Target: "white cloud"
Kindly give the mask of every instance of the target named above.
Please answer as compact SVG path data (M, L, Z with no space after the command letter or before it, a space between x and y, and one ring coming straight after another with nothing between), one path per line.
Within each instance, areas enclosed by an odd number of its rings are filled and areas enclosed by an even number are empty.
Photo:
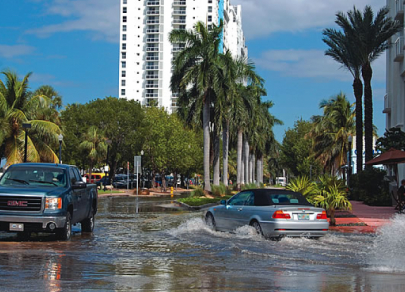
M1 45L0 43L0 57L8 58L12 58L18 56L27 55L33 53L33 52L35 49L34 47L25 45Z
M331 57L325 56L323 50L292 50L270 50L263 52L259 58L254 58L253 61L257 66L267 70L279 72L281 76L301 78L308 78L320 80L329 80L350 81L354 80L350 72L340 66L340 64L333 60ZM385 53L379 59L372 63L373 73L373 80L379 82L385 82Z
M92 39L104 39L110 42L118 42L119 26L119 1L105 0L56 0L47 7L46 14L41 17L46 17L49 15L57 15L70 19L60 23L27 30L27 33L34 34L40 37L47 37L55 33L61 32L82 31L93 31Z
M338 11L346 12L353 9L354 4L357 9L363 10L366 5L371 6L375 12L387 4L385 0L290 0L286 1L274 0L231 0L231 5L242 5L242 14L243 28L246 38L251 39L259 38L277 32L300 32L309 29L321 29L334 25L335 15Z

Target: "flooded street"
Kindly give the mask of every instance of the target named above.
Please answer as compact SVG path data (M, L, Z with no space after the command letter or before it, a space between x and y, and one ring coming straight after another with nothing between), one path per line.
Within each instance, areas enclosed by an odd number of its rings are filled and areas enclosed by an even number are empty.
M79 225L73 228L74 234L70 242L55 241L54 237L48 235L34 236L28 241L18 241L14 234L0 233L0 272L1 282L0 291L329 291L404 291L405 277L405 226L403 216L394 218L391 225L383 227L377 235L330 233L320 240L300 239L285 239L278 241L265 240L254 234L250 227L242 227L233 234L209 231L203 222L201 212L188 212L177 210L169 210L162 207L171 202L164 199L139 199L139 214L136 214L136 202L134 197L100 198L94 234L81 234Z

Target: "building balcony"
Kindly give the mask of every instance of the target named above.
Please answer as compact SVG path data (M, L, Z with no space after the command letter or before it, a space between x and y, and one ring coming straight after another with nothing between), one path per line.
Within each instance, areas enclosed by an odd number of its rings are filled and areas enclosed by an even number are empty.
M402 0L396 0L395 3L395 20L396 20L402 23L404 22L404 1Z
M159 51L159 47L147 47L146 50L148 52L158 52Z
M173 19L173 24L185 24L186 22L186 20L184 19Z
M158 93L147 93L146 92L145 97L150 97L148 98L152 97L156 97L154 98L159 97Z
M384 114L388 114L392 112L391 111L390 102L389 97L387 93L384 97L384 107L383 112Z
M159 79L159 75L146 75L145 79L148 80L154 80Z
M146 83L145 88L150 89L158 89L159 87L159 85L157 84L147 84Z
M186 15L186 10L174 10L173 13L173 15Z
M173 4L173 6L186 6L186 1L174 1Z
M404 37L398 37L396 41L395 42L395 54L394 61L397 62L402 62L404 58Z
M148 10L146 13L146 15L159 15L160 14L159 10Z
M148 43L158 43L159 42L159 38L147 38L146 41Z
M159 57L157 56L147 56L146 59L148 61L159 61Z
M175 47L173 48L172 49L173 54L174 53L182 51L184 48L185 47Z
M159 33L159 29L157 28L153 28L155 29L148 29L147 28L146 33Z
M150 7L156 6L160 6L160 1L147 1L146 5Z
M159 70L159 65L146 65L145 69L146 68L148 70Z
M146 23L149 24L159 24L160 22L160 20L156 19L152 19L154 20L147 20Z

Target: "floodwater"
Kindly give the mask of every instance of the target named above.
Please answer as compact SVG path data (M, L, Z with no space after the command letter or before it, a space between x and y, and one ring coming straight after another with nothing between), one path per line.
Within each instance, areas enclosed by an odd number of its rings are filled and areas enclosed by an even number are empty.
M136 202L134 197L114 197L99 199L99 212L96 218L96 228L93 234L81 234L79 226L74 227L74 234L70 242L56 241L53 236L46 235L34 236L28 241L18 241L14 234L0 234L0 291L326 291L330 292L353 291L405 291L405 218L400 215L392 219L392 223L380 229L376 235L330 233L319 240L286 238L279 241L265 240L256 235L250 227L243 227L232 233L213 232L206 227L202 219L203 212L188 212L163 208L171 202L164 199L139 199L139 213L136 213Z

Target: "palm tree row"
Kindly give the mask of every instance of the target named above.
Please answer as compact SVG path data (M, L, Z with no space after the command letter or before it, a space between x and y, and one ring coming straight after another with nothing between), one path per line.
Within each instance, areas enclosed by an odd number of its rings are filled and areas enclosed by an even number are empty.
M22 80L18 79L17 74L10 71L1 72L5 78L4 82L0 80L0 154L7 159L7 165L17 163L23 161L24 153L25 137L27 137L27 161L36 162L58 162L58 158L54 151L58 146L58 136L61 132L60 125L59 114L57 110L61 103L60 97L52 87L48 86L41 87L34 92L30 92L28 82L31 73L27 74ZM28 129L23 127L24 122L30 124L32 128Z
M222 176L224 185L228 184L228 161L229 145L237 145L237 183L239 188L241 183L253 181L253 155L259 158L257 170L258 182L262 181L260 166L261 161L266 150L271 149L271 145L274 141L272 130L273 125L280 122L267 111L273 105L269 103L261 104L261 96L266 95L263 86L264 81L255 71L254 64L243 58L234 59L230 52L219 53L220 36L224 25L214 26L210 29L202 22L198 22L193 31L181 30L173 30L169 37L171 43L184 43L184 49L173 59L173 73L171 81L171 91L179 93L178 103L180 116L190 125L203 128L204 148L204 189L210 192L210 161L213 165L213 185L219 184L220 172L220 136L222 132L223 152L223 169Z
M353 88L356 101L356 149L362 152L363 146L363 111L362 107L363 85L364 81L364 126L365 148L365 161L373 159L373 113L371 79L372 79L372 70L371 63L379 57L390 45L390 38L401 30L401 26L399 22L393 20L387 16L389 11L386 7L380 9L375 17L373 12L370 6L366 6L363 13L355 8L347 13L347 15L342 12L337 13L335 22L341 29L341 31L329 28L323 31L324 36L323 40L330 48L324 53L330 56L338 62L352 74L354 79L353 84ZM357 155L357 173L361 172L363 163L361 155ZM360 73L363 80L363 82L360 77Z

